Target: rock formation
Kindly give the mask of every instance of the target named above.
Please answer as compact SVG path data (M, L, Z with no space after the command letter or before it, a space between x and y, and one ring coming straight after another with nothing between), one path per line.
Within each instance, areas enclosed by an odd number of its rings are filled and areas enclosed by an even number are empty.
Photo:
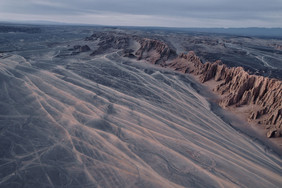
M135 57L139 60L144 59L151 63L156 64L162 64L171 58L175 58L177 56L176 52L172 49L165 43L161 41L153 39L138 37L138 36L123 34L125 33L111 32L104 33L96 33L89 37L84 40L88 41L92 41L99 40L98 47L91 55L98 55L110 50L111 49L122 49L124 57ZM134 50L130 49L130 46L133 40L140 44L140 48L134 53Z
M145 39L140 41L141 46L135 55L136 55L138 59L144 59L154 64L160 64L161 66L168 67L183 73L191 73L199 76L200 81L203 83L214 79L218 84L213 90L217 93L223 96L219 103L223 108L230 107L247 107L249 114L248 119L262 125L269 130L267 137L281 136L282 114L282 82L279 80L256 75L251 75L241 67L235 67L229 68L219 60L213 63L207 62L203 64L198 56L192 51L187 54L182 54L170 61L168 61L169 57L174 57L176 53L167 46L166 44L159 41L149 39Z
M91 50L89 46L88 45L84 45L80 47L79 50L81 52L86 52Z
M199 57L197 57L193 51L191 51L187 54L181 54L176 58L166 65L166 67L168 67L172 68L177 71L184 73L190 73L199 74L199 71L202 70L203 65Z
M212 79L219 82L213 90L223 96L219 104L223 107L235 106L234 107L248 106L249 114L248 120L254 120L259 124L265 125L265 128L271 129L271 133L268 134L269 137L276 136L280 136L281 132L282 118L282 81L275 79L271 79L263 76L251 75L241 67L235 67L229 68L220 61L217 61L213 63L208 62L204 64L201 63L199 58L192 52L187 53L189 54L182 54L171 63L169 65L172 69L186 73L192 73L200 76L200 82L206 82Z
M270 47L271 45L274 49L278 50L282 50L282 45L280 44L271 44Z
M81 52L86 52L91 50L89 46L87 45L82 45L84 46L79 45L75 45L74 44L73 49L69 49L73 51L72 54L73 55L79 54Z
M268 130L267 137L281 136L282 114L282 82L279 80L256 75L252 75L244 70L242 67L228 67L220 61L202 63L200 59L193 51L177 56L176 52L165 43L159 40L138 37L136 36L129 36L123 33L108 32L106 33L98 33L86 38L85 40L90 41L99 40L99 48L90 55L97 55L111 49L122 49L124 57L136 58L139 60L145 60L153 64L158 64L159 66L171 68L180 72L193 74L199 76L199 81L203 83L211 80L215 80L217 84L213 89L216 93L220 94L222 98L219 103L223 108L232 107L236 107L236 108L244 106L249 111L248 119L262 125ZM129 48L131 41L138 41L140 47L135 51Z
M169 47L168 45L163 42L157 40L144 38L146 39L139 39L138 42L139 42L141 46L135 54L138 60L143 59L144 59L154 64L164 64L169 58L174 57L176 56L176 52L170 48Z
M93 41L97 40L99 41L98 46L99 46L91 55L93 56L102 54L111 49L126 49L129 47L131 39L132 38L123 33L109 32L105 32L107 33L100 32L102 33L96 33L91 36L86 38L85 40L88 41Z

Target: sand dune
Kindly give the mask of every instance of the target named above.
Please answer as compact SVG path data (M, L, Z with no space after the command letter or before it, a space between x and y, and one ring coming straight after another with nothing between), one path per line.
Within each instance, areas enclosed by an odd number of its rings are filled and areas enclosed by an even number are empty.
M49 68L40 68L40 64L31 63L16 54L0 60L0 141L1 145L0 154L0 187L279 187L282 183L281 157L269 150L264 146L232 128L210 110L209 102L195 91L191 85L193 81L183 75L149 65L141 65L135 62L116 57L115 52L107 55L95 57L91 59L75 61L70 59L46 58L43 62L52 63L56 60L62 62Z

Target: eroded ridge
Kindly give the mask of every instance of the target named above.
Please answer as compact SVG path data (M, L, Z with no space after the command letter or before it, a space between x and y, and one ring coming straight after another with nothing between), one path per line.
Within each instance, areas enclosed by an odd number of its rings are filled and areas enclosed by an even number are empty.
M108 50L110 48L123 49L123 56L134 58L138 60L145 60L150 63L159 65L163 67L167 67L183 73L188 73L196 75L199 77L199 81L203 83L212 80L216 81L216 85L212 89L218 94L222 96L219 103L223 108L232 107L238 108L240 107L244 107L244 111L248 111L248 120L263 126L268 130L267 137L280 137L281 133L282 117L282 84L281 80L251 74L247 72L241 67L228 67L219 60L212 63L210 62L202 63L199 57L192 51L191 51L186 54L182 53L178 56L174 49L164 41L142 37L122 34L112 32L114 33L106 33L95 34L86 40L99 40L104 50ZM131 45L134 42L140 45L135 45L135 49L130 49Z
M265 128L270 129L267 135L269 137L275 136L278 137L281 135L282 115L282 82L279 80L256 75L251 75L241 67L235 67L229 68L220 61L217 61L213 63L208 62L204 64L201 63L199 58L192 51L187 54L182 54L167 66L179 71L186 72L198 75L201 82L206 82L210 80L215 80L217 83L213 90L223 96L219 103L223 107L227 107L231 106L238 107L247 106L249 113L248 119L253 120L257 123L265 126Z

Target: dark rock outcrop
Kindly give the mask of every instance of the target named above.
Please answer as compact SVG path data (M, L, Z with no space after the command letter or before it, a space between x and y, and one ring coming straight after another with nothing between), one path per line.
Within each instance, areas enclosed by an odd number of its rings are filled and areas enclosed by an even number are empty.
M176 52L169 47L168 45L161 41L156 40L152 39L145 38L137 40L141 45L140 47L135 54L138 60L143 59L144 59L154 64L160 64L162 65L170 58L176 57Z
M134 50L130 49L125 49L127 50L123 50L123 56L126 57L132 58L136 58L136 56L134 54Z
M82 45L84 46L78 45L74 45L72 49L68 49L72 51L74 51L70 54L74 55L78 54L82 52L86 52L91 50L89 46L87 45Z
M267 137L269 138L274 137L274 136L277 131L276 129L270 129L267 133Z
M101 33L96 33L91 36L92 37L88 37L84 40L89 41L95 41L95 40L99 41L98 46L99 46L98 49L97 49L90 54L93 56L102 54L112 49L127 49L130 44L131 39L132 38L123 33L109 32L103 33L105 32L99 32Z
M88 45L84 45L80 47L79 50L81 52L86 52L91 50L89 46Z

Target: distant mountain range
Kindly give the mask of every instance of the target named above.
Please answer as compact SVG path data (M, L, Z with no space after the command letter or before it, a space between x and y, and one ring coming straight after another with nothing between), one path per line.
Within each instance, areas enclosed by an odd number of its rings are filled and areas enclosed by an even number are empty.
M207 33L226 34L236 35L247 36L255 36L274 37L282 37L282 28L265 28L252 27L248 28L185 28L182 30L186 31L190 31Z
M198 34L204 34L208 33L213 34L220 34L235 35L240 36L259 37L273 37L282 38L282 28L268 28L258 27L238 28L183 28L163 27L128 27L131 28L142 30L152 30L159 31L164 30L174 32L188 32Z
M156 30L154 31L163 30L174 32L188 32L200 34L203 33L219 34L236 35L240 36L259 37L269 37L282 38L282 28L267 28L259 27L237 28L189 28L167 27L161 27L147 26L149 27L141 26L106 26L104 27L128 28L126 29L151 30ZM63 25L84 26L100 26L102 25L92 24L68 23L50 21L38 20L34 20L30 21L0 21L0 25L1 23L8 24L21 24L42 25Z

